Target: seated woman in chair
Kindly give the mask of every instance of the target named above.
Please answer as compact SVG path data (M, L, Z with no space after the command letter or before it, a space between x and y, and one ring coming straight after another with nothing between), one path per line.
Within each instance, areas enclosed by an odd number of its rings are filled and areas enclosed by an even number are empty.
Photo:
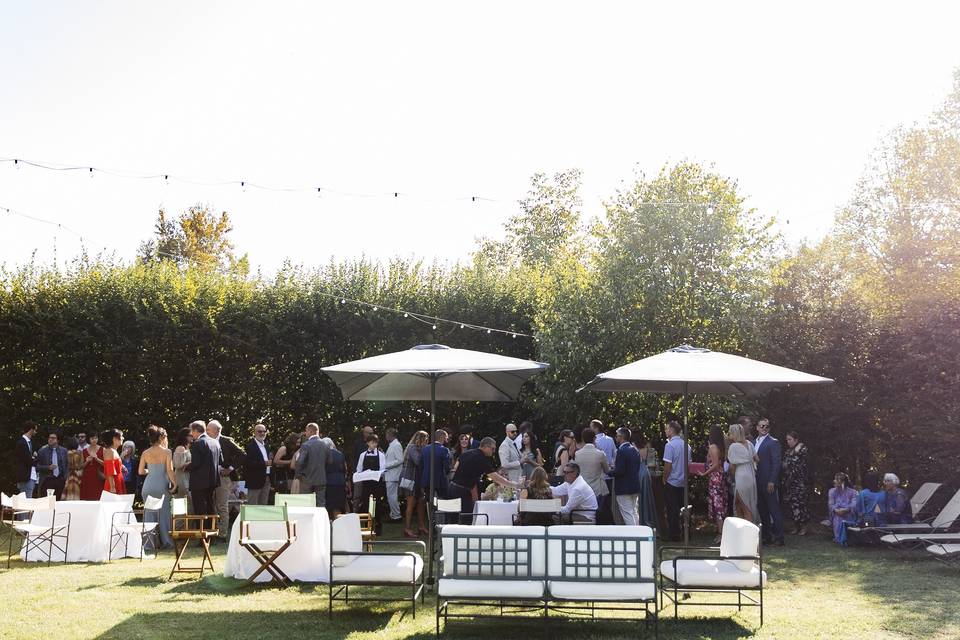
M880 522L880 518L882 510L882 506L885 499L885 493L878 488L879 483L878 476L875 472L868 472L864 474L863 485L857 499L856 518L858 522L861 526L877 526Z
M520 492L520 499L553 499L553 495L548 480L547 472L541 467L537 467L533 471L530 477L527 487ZM554 514L548 513L520 513L520 524L526 526L538 525L541 526L548 526L554 523Z
M907 492L901 488L899 477L892 473L886 473L883 478L884 498L880 506L879 522L880 526L896 524L909 524L913 522L912 506Z
M850 480L846 473L840 472L835 475L834 482L834 487L829 490L828 497L828 509L835 542L842 545L847 545L847 538L846 525L856 523L856 505L858 494L850 485Z

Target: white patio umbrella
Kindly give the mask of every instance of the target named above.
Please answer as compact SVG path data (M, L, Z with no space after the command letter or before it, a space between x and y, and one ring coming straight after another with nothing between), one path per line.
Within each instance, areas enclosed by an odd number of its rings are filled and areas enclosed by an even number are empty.
M359 360L322 368L340 388L344 399L356 401L427 400L431 402L430 444L434 442L436 401L496 401L511 402L515 400L524 382L532 375L546 369L548 364L478 351L451 348L443 345L430 344L416 346L408 350L375 356ZM428 541L429 566L427 578L432 578L433 538L432 510L428 509L430 515ZM433 464L430 464L430 506L434 501Z
M775 388L813 385L832 384L833 380L780 366L711 350L682 345L656 355L642 359L598 375L577 391L588 390L610 392L637 392L682 394L685 415L688 393L699 393L759 396ZM684 464L684 544L689 542L688 484L687 468ZM682 436L686 446L686 429Z

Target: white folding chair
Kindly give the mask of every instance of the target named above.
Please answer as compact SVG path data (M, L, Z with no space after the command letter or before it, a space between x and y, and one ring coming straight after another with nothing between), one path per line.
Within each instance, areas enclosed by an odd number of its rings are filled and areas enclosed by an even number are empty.
M122 543L124 552L122 557L126 557L128 552L130 535L139 535L141 539L140 558L141 563L143 561L145 544L150 540L152 552L157 553L156 532L159 525L159 513L163 506L167 496L154 497L147 496L144 503L144 510L119 511L113 514L111 518L110 545L108 560L112 560L112 556L116 548ZM147 521L147 514L153 514L154 521ZM137 515L141 515L143 521L137 521ZM123 518L119 523L118 518Z
M30 551L34 550L46 555L48 564L52 562L53 549L62 552L66 563L68 549L71 514L67 512L56 513L56 495L40 498L26 498L23 493L12 497L3 496L4 504L10 511L13 518L22 514L30 514L30 520L12 520L10 541L8 548L8 569L12 552L12 541L14 532L23 538L24 559L28 561ZM49 524L34 523L38 513L43 513L41 518L46 519L46 512L49 512L50 520Z
M107 491L103 491L100 500L102 502L115 502L124 504L125 507L132 510L135 497L135 494L114 494Z

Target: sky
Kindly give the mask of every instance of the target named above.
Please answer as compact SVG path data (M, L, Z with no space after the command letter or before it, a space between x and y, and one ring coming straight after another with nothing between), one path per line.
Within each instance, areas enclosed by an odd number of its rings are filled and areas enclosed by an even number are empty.
M778 220L777 227L792 244L827 233L835 211L849 196L873 149L892 127L924 119L943 101L960 61L960 4L949 2L713 3L460 2L456 3L34 2L0 1L0 157L187 177L191 182L120 178L102 173L47 171L0 162L0 264L65 263L83 251L107 251L127 261L151 234L159 206L175 213L199 202L231 213L236 248L267 274L285 264L322 265L332 257L413 258L450 263L467 258L481 236L497 236L536 173L581 168L585 217L602 214L604 201L642 172L650 176L666 163L692 159L736 180L749 205ZM238 180L271 186L304 188L299 193L194 184ZM5 213L4 208L58 223L61 227Z

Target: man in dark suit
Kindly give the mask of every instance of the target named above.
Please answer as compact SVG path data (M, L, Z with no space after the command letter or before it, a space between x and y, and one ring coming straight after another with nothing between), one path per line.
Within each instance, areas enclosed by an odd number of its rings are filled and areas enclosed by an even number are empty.
M17 439L14 449L15 469L15 480L18 493L25 493L27 498L32 498L38 478L35 466L36 460L32 442L37 430L37 423L28 420L24 425L22 431L22 437Z
M53 489L58 500L62 497L68 472L67 450L59 444L58 434L52 431L48 436L48 443L37 452L37 469L40 482L40 494L44 496L49 489Z
M757 467L756 478L758 498L758 510L762 526L763 540L765 544L774 543L781 546L784 544L783 517L780 509L778 488L780 479L781 459L781 446L779 441L770 434L769 418L762 418L756 425L758 435L755 448L759 461Z
M195 440L190 447L191 461L186 467L190 474L189 484L194 514L203 515L214 514L213 493L220 484L219 463L221 456L219 444L213 439L208 437L205 432L205 425L203 421L196 421L189 425Z
M254 427L254 438L246 445L244 469L248 504L268 505L271 486L270 480L272 460L271 453L265 441L267 434L266 426L258 423Z

